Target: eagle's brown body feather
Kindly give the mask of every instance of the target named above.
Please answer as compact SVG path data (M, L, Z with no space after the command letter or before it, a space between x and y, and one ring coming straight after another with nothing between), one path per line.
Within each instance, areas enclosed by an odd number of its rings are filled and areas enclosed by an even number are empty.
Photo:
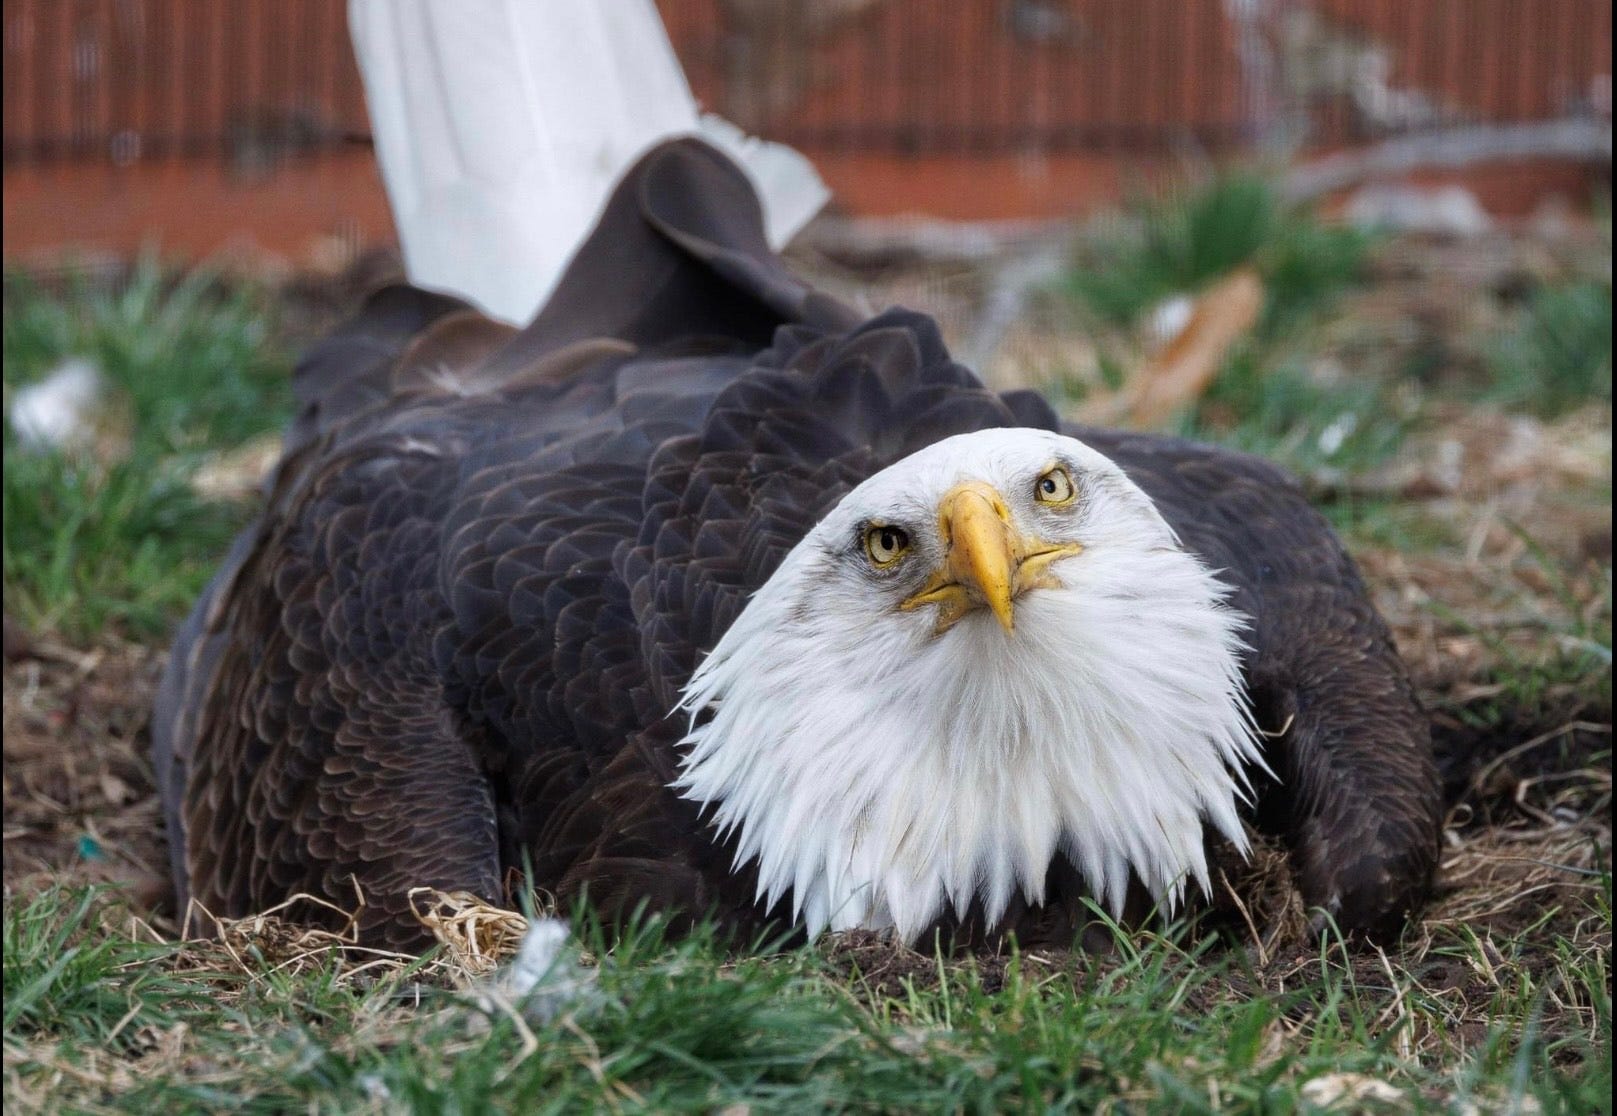
M1056 415L1036 395L994 395L948 357L929 318L898 310L867 320L795 279L766 247L746 180L711 150L689 141L664 145L633 170L544 313L518 334L445 297L392 287L308 356L296 374L303 405L259 521L244 534L177 640L153 725L179 891L216 915L244 915L304 890L349 905L356 879L367 900L362 929L373 939L411 948L423 942L405 898L412 886L465 889L499 901L513 872L530 866L532 885L614 909L635 904L755 926L754 877L673 789L684 718L670 713L693 668L797 540L857 482L908 453L949 434L993 426L1058 427ZM1303 894L1350 927L1393 928L1428 889L1436 857L1439 798L1426 724L1389 636L1344 550L1292 480L1263 461L1176 440L1108 430L1068 430L1121 465L1152 498L1188 547L1236 588L1232 603L1253 619L1246 674L1279 783L1261 786L1258 821L1288 838ZM1037 939L1069 935L1083 917L1078 876L1058 855L1044 907L1013 906L1003 927Z

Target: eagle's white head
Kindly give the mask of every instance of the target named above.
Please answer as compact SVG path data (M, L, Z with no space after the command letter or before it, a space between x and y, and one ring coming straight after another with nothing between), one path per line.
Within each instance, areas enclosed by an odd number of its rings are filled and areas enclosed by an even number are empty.
M1187 876L1207 889L1203 819L1244 849L1236 802L1248 793L1244 764L1261 764L1237 663L1244 619L1224 603L1228 590L1179 541L1146 495L1111 461L1068 436L1027 429L995 429L951 437L903 459L858 486L796 546L693 675L681 704L693 716L677 789L710 807L721 836L737 832L739 865L757 857L760 896L771 904L791 888L795 913L810 929L889 928L911 941L949 906L961 915L977 895L990 924L1000 919L1015 888L1037 905L1053 857L1065 853L1101 901L1120 912L1132 871L1170 909L1182 896Z

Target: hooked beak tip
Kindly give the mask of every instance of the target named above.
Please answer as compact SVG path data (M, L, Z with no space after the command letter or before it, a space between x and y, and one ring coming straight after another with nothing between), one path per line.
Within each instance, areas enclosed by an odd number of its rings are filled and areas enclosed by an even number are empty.
M996 618L1005 632L1009 634L1014 631L1014 604L1008 597L1003 600L990 600L990 606Z
M1014 534L1003 502L994 490L979 482L959 486L946 497L940 509L943 533L949 540L949 554L946 564L955 581L970 595L989 607L1005 631L1010 632L1014 627L1013 585L1016 565Z

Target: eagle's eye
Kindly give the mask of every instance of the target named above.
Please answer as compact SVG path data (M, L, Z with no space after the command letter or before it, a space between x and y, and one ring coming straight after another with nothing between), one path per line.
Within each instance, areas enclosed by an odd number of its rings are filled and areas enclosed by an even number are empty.
M873 525L867 529L864 539L866 552L871 561L878 567L887 567L898 561L908 551L910 543L908 534L900 528L889 525Z
M1035 497L1038 502L1046 505L1061 506L1069 504L1075 499L1076 489L1068 473L1064 468L1058 466L1041 475L1035 485Z

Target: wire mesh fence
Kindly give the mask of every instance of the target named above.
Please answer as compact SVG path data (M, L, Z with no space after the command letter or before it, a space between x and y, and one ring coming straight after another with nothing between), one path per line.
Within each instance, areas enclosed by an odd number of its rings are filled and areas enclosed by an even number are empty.
M273 151L314 153L369 136L363 94L347 34L344 3L334 0L4 0L4 158L8 166L26 162L101 159L122 165L167 156L206 156L250 160Z
M698 99L750 129L816 151L903 154L1220 151L1264 143L1319 150L1464 123L1532 121L1577 116L1610 117L1612 0L957 0L661 0L660 10ZM368 140L363 92L348 40L343 0L4 0L4 159L7 167L89 159L121 165L174 157L218 158L245 172L270 167L285 157L312 158Z

